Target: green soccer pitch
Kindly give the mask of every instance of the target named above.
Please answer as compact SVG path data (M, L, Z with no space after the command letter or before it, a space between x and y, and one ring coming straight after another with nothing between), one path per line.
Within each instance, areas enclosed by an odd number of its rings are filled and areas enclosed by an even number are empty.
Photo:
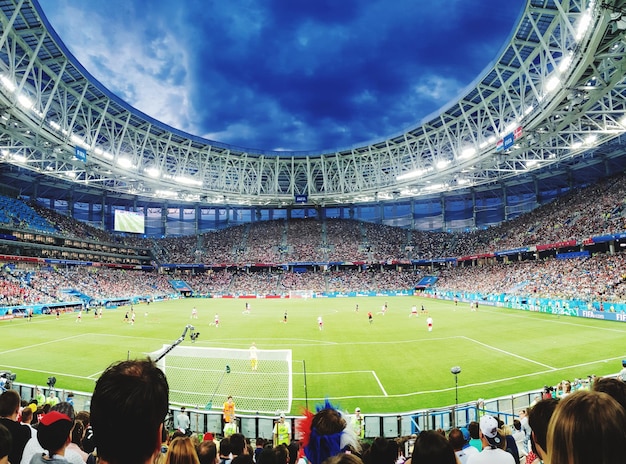
M259 350L291 349L293 360L293 403L291 413L297 414L307 398L309 407L327 398L349 411L358 406L369 413L403 412L455 404L455 380L449 368L459 365L462 370L458 377L458 403L540 389L544 384L554 385L563 379L581 378L591 374L606 375L618 372L626 352L623 342L626 331L626 324L481 306L477 312L470 311L469 304L434 300L416 297L397 297L294 299L185 299L136 305L136 322L132 326L124 322L125 307L105 311L102 320L84 313L80 323L72 313L62 314L59 321L53 316L35 316L32 321L18 319L1 322L0 368L17 373L17 382L45 386L48 376L55 376L57 390L92 391L99 374L113 361L143 357L178 339L187 324L193 324L200 336L193 346L246 349L254 342ZM427 331L426 316L420 310L422 303L433 320L433 332ZM419 317L410 317L412 304L418 305ZM251 303L251 314L242 314L246 300ZM379 311L386 300L389 308L384 317ZM217 312L220 319L219 328L211 325ZM198 319L190 319L193 306L198 309ZM324 328L319 331L317 318L323 316ZM367 311L373 312L373 323L368 322ZM192 346L188 336L180 346ZM288 314L288 323L282 321L285 310ZM306 366L306 394L303 370Z

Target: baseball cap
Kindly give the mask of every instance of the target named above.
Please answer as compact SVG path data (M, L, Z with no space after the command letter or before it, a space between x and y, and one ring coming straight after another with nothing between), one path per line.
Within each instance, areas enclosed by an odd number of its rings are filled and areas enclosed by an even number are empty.
M58 411L51 411L44 415L39 422L37 435L37 439L42 447L51 454L61 449L66 441L73 426L73 421L65 414Z
M502 442L502 438L498 431L498 423L497 419L489 415L485 415L481 417L479 424L480 424L480 430L489 443L493 447L500 447Z

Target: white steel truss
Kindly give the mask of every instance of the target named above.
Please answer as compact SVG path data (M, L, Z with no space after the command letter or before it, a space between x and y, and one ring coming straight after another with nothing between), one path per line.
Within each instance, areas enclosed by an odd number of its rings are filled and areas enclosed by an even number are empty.
M109 92L75 61L48 24L36 0L0 0L0 161L83 186L141 197L214 204L283 206L294 202L295 195L306 195L309 203L320 205L344 204L423 196L483 187L587 157L608 156L606 147L626 131L626 39L621 20L626 17L626 0L529 0L504 51L456 103L404 134L362 147L332 152L277 152L242 149L184 133L142 114ZM500 150L497 143L513 132L518 136ZM76 146L87 152L85 159L77 155Z

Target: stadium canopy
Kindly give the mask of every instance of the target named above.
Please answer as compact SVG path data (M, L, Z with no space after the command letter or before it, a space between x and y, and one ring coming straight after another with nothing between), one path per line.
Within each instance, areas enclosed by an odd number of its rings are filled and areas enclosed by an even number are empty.
M53 195L70 190L75 197L96 199L104 194L130 203L139 199L147 204L183 204L279 207L301 203L324 206L420 199L445 195L474 195L480 191L513 189L520 184L548 184L556 179L584 184L586 176L602 176L625 169L626 91L624 58L626 54L626 0L529 0L502 52L456 101L420 122L417 127L372 144L327 152L282 152L247 149L216 142L177 130L140 112L113 94L84 69L53 30L36 0L0 0L0 184L17 187L24 196L36 197L46 190Z

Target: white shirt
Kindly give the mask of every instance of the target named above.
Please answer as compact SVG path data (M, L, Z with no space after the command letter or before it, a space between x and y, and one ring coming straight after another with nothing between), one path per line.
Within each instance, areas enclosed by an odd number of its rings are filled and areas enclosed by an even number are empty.
M466 464L470 456L481 453L474 447L469 445L464 448L458 451L455 451L455 455L456 454L458 459L461 464Z
M499 448L495 449L488 447L482 449L484 450L476 454L471 455L467 460L466 464L518 464L515 460L511 454Z

